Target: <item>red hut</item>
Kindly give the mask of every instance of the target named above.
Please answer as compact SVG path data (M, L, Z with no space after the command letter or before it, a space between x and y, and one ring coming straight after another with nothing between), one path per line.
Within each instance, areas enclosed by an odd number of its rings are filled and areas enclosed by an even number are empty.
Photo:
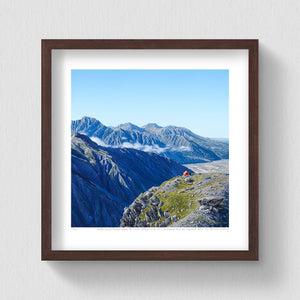
M183 176L187 176L192 175L187 171L186 170L183 174Z

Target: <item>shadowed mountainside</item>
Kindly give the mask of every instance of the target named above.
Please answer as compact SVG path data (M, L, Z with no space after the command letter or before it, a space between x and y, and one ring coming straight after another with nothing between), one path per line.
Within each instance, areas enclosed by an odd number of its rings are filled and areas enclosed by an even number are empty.
M129 206L137 196L151 187L159 185L164 181L183 173L187 168L170 159L162 157L154 153L149 153L133 149L123 148L111 148L99 146L88 137L78 133L72 134L72 141L71 145L72 151L72 227L113 227L120 226L120 221L125 206Z

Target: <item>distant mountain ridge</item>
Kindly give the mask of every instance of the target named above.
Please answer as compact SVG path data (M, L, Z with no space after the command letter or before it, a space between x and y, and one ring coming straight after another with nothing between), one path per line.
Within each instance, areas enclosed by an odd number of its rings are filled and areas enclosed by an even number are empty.
M213 140L221 142L227 144L229 144L229 138L212 138Z
M82 133L92 138L101 145L113 147L120 147L135 148L143 151L156 153L162 156L170 158L182 164L206 162L222 159L229 159L229 145L220 141L202 137L183 127L170 126L162 127L154 123L148 124L142 127L129 123L122 124L114 128L108 127L104 125L99 121L93 118L88 117L84 117L80 120L72 121L71 128L71 133Z
M72 184L71 183L72 203L72 227L115 227L120 226L120 221L125 207L130 205L133 200L141 193L154 186L158 186L164 181L176 176L181 175L185 170L192 171L170 159L162 157L154 153L149 153L127 148L107 148L98 145L87 136L79 133L72 134L71 144ZM91 120L90 126L96 125L93 129L99 130L98 122Z

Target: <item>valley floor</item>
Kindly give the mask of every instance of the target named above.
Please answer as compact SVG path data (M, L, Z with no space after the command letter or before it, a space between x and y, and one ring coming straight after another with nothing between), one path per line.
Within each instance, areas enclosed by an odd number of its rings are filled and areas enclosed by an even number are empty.
M219 160L208 163L207 163L185 164L184 166L190 169L196 173L217 173L228 174L229 172L229 159L222 159L224 160Z

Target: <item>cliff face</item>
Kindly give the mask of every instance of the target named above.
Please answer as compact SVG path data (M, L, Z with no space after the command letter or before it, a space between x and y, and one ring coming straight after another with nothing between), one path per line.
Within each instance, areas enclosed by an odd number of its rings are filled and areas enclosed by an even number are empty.
M146 192L138 196L132 204L127 208L125 208L121 222L121 227L216 227L229 227L229 189L228 174L212 173L214 174L194 174L190 176L178 176L167 181L158 187L153 187Z
M125 206L130 205L135 198L141 193L153 186L159 185L164 181L183 173L187 169L176 162L153 153L148 153L134 149L102 147L93 142L90 138L82 134L76 133L72 137L72 227L113 227L120 226L120 221Z

